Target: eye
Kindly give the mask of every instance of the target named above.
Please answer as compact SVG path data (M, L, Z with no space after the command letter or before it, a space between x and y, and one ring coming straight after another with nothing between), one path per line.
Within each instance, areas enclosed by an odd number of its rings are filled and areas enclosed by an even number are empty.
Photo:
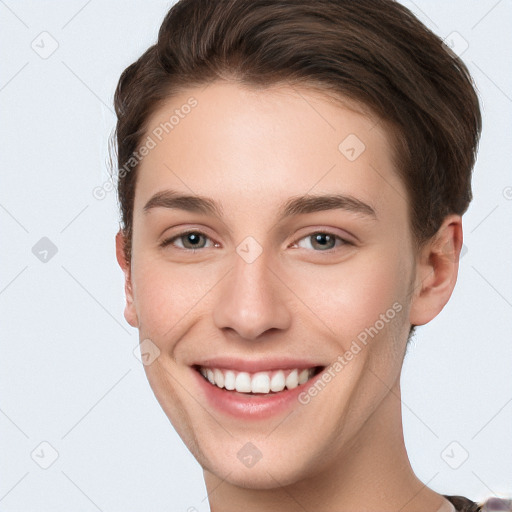
M177 245L178 248L185 250L194 250L207 248L204 242L211 240L207 235L199 231L186 231L188 232L181 233L165 240L160 244L160 247L166 247L170 245L176 245L175 242L181 242L181 246ZM218 244L213 243L211 246L217 246Z
M334 252L332 251L336 246L336 242L339 240L338 246L349 245L354 245L348 241L332 233L326 232L316 232L306 236L299 240L296 244L304 248L311 248L316 250L316 252ZM301 241L306 241L305 245L300 244Z
M182 250L194 252L199 249L203 249L211 247L219 247L218 243L214 242L206 234L196 230L191 230L173 236L160 243L160 247L165 247L172 245ZM313 249L317 252L332 252L337 247L353 244L337 235L329 232L318 231L308 235L300 239L292 245L308 249ZM208 246L208 241L212 243Z

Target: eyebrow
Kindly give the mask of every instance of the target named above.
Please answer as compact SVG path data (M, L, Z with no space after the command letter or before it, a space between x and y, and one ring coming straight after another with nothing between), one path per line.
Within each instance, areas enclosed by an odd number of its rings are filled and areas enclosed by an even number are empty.
M279 222L292 216L330 210L339 209L358 214L377 220L376 210L368 204L351 196L340 194L312 195L307 194L290 198L280 207L278 218ZM144 214L155 208L179 209L190 212L211 215L219 218L223 217L223 209L219 204L212 200L203 196L183 194L170 190L164 190L153 195L145 205L143 209Z

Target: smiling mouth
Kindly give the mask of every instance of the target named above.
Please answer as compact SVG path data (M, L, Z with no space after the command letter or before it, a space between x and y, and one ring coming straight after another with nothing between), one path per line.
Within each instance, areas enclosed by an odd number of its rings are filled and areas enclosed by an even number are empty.
M308 368L283 369L267 371L261 371L253 373L228 369L213 368L196 365L192 368L200 373L204 379L214 386L224 390L239 393L245 395L271 395L296 388L306 383L321 372L325 367L319 366Z

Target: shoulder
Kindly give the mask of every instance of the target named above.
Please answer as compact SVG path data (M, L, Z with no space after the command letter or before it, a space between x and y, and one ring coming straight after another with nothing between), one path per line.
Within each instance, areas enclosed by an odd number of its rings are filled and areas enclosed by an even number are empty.
M453 504L457 512L512 512L512 500L494 497L490 497L479 503L473 501L466 497L457 495L442 495Z

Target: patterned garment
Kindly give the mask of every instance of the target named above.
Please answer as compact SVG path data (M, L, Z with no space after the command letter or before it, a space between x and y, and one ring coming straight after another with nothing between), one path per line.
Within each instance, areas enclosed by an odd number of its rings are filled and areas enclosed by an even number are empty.
M512 500L493 497L488 498L482 503L476 503L465 497L456 495L442 495L453 504L457 512L512 512Z

